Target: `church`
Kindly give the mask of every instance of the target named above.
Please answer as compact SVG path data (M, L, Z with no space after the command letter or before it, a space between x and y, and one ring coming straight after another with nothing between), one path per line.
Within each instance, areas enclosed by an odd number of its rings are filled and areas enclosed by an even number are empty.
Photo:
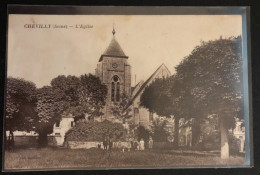
M141 81L134 86L131 85L131 66L128 62L129 57L124 52L116 38L116 32L113 28L112 35L112 39L109 44L107 48L98 60L97 67L95 71L96 76L100 78L101 82L106 85L107 89L107 95L106 104L103 110L104 115L100 118L102 120L106 119L115 122L119 121L112 115L111 108L112 104L116 102L120 102L122 95L124 94L130 97L130 102L127 108L131 108L131 113L133 122L138 126L142 125L147 128L149 128L151 122L155 116L155 114L151 113L146 109L140 106L140 98L146 87L156 79L159 78L169 77L171 74L167 67L163 64L158 67L151 76L146 79L145 81ZM56 139L57 145L63 145L65 135L68 130L75 125L73 115L63 117L59 123L54 125L54 132L49 136L53 136Z
M115 118L111 111L111 106L115 103L122 101L122 95L125 94L130 97L130 101L127 107L131 109L131 121L137 126L143 126L147 129L149 129L153 120L158 117L155 113L151 113L145 108L140 105L140 98L146 87L150 85L155 79L169 77L171 74L166 65L162 64L145 80L140 81L135 85L131 85L131 76L132 78L131 66L128 62L129 57L124 52L116 38L116 32L113 28L112 34L112 38L107 48L99 58L97 58L97 66L95 70L96 75L107 88L107 95L106 104L103 110L104 115L97 121L109 120L113 122L122 122ZM53 133L48 136L49 144L52 144L56 146L63 146L66 133L69 129L75 126L74 116L70 115L62 117L61 121L55 124L54 123ZM180 122L179 131L179 146L190 147L192 146L192 137L193 130L192 125L186 124L190 121ZM28 132L14 131L16 145L21 145L35 142L38 135L35 131ZM243 122L241 121L236 121L236 128L230 132L237 138L240 139L239 145L240 143L239 151L244 152L245 132L244 127L241 127ZM170 125L174 127L174 120L170 118ZM123 124L127 130L127 122ZM97 147L97 145L89 145L92 146Z
M128 63L128 57L124 52L116 39L115 34L116 33L114 29L112 30L113 37L109 45L105 51L100 57L95 72L96 72L96 76L100 78L101 82L106 85L108 91L107 92L107 96L106 105L103 111L105 118L106 119L111 120L113 119L113 115L111 114L111 110L110 110L112 103L117 102L121 101L120 100L121 95L124 94L128 96L131 96L131 67Z

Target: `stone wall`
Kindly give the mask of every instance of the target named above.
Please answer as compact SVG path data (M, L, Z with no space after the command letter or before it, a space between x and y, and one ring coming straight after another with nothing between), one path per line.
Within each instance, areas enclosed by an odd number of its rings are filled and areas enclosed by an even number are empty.
M68 141L67 147L73 149L83 149L98 148L98 144L102 145L101 146L101 149L104 149L103 144L103 142L90 142L74 141ZM131 143L129 142L113 142L113 148L131 148Z
M153 144L153 148L156 149L171 149L173 147L173 143L169 142L154 142Z
M37 144L38 136L15 136L14 139L14 145L17 146L37 146Z
M36 136L14 136L14 145L17 146L28 146L37 147L38 145L38 135ZM48 136L47 139L48 141L48 145L55 146L57 146L57 138L54 136Z

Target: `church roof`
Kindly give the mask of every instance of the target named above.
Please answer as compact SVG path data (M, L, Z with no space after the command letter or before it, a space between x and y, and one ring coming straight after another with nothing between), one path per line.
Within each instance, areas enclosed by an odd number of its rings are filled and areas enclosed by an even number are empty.
M165 69L168 73L170 76L171 74L167 67L163 64L161 65L160 65L154 73L145 81L134 95L127 106L128 108L138 96L142 94L143 91L148 84L154 79L156 75L160 70Z
M121 47L115 37L114 35L109 45L105 51L101 56L99 60L99 62L103 60L103 56L113 57L128 58L123 51Z
M139 83L138 81L138 85L137 83L133 88L132 86L132 90L131 93L132 91L132 96L134 96L144 82L142 79Z

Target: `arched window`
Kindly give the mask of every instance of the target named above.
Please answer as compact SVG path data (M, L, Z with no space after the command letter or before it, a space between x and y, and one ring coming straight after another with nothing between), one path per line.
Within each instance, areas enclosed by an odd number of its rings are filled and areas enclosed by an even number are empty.
M112 77L111 88L111 101L115 101L119 102L120 100L120 81L119 77L115 75L115 76Z
M115 95L115 84L116 83L112 82L111 93L111 101L114 101Z
M117 82L117 89L116 93L117 91L116 96L116 101L119 102L120 96L120 84L121 83Z

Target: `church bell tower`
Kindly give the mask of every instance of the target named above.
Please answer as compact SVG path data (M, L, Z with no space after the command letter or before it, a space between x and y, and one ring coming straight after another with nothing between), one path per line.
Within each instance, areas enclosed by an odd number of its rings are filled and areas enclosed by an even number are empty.
M113 33L112 39L109 45L103 54L100 56L99 61L97 65L96 72L96 76L98 76L103 84L105 84L107 87L108 92L107 95L106 105L103 112L104 112L105 118L109 120L113 118L113 116L111 113L111 105L114 103L120 102L122 95L125 94L128 96L132 95L131 94L131 68L127 61L128 60L128 56L126 56L121 47L116 39L115 35L116 33L115 29L113 27L112 35Z

